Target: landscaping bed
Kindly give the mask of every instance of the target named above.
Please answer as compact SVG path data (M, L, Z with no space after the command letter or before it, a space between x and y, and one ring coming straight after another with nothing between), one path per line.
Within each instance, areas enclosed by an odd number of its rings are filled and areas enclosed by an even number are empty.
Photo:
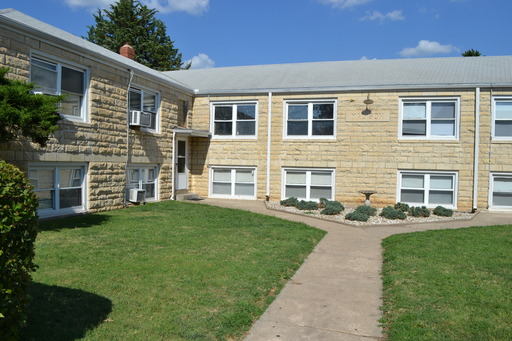
M344 217L348 214L354 212L357 208L346 208L338 214L332 215L321 214L322 209L308 210L301 210L293 206L284 206L278 201L267 201L266 204L267 209L277 210L297 214L340 223L355 226L380 225L418 223L437 222L457 220L471 220L475 215L471 213L454 211L452 216L449 217L432 214L428 217L416 217L407 215L406 219L388 219L380 215L382 212L383 208L377 208L376 215L372 216L371 215L367 221L361 221L349 220Z

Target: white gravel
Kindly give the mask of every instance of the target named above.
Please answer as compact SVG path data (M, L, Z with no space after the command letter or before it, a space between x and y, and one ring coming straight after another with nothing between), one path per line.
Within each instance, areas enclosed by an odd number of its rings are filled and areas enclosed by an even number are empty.
M280 205L280 203L276 201L265 202L267 209L289 212L291 213L308 216L320 219L332 221L354 226L380 225L401 224L417 223L438 222L456 220L469 220L473 218L474 214L465 212L459 212L455 211L451 217L444 217L431 214L430 217L415 217L407 216L407 218L403 220L398 219L396 220L392 220L379 216L382 209L378 207L377 215L371 217L368 221L364 222L347 220L345 218L345 214L352 212L355 208L346 208L340 215L324 215L320 214L320 210L306 211L301 211L294 207L288 207Z

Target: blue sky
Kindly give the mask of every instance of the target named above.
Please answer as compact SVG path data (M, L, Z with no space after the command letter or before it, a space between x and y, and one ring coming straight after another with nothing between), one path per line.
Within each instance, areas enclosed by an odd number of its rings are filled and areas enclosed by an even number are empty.
M144 4L159 10L157 17L166 24L168 34L182 54L184 60L192 60L194 68L343 60L461 56L461 52L473 48L488 56L512 54L512 21L510 17L512 1L508 0L258 0L139 0ZM88 25L94 25L92 13L98 8L108 7L115 0L1 0L1 8L13 8L47 23L79 36L86 35Z

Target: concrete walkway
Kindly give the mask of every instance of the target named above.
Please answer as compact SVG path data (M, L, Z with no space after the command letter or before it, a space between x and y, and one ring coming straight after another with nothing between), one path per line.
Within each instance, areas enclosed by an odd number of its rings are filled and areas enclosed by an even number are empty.
M358 227L349 226L283 212L267 210L263 202L258 201L204 199L199 203L246 210L300 222L322 229L328 232L304 263L253 327L244 341L269 341L274 340L287 341L310 340L332 341L349 340L378 340L383 337L382 330L379 326L382 287L380 275L382 261L381 254L381 240L393 234L435 229L458 228L473 226L512 224L512 214L481 212L470 221L456 221L437 223Z

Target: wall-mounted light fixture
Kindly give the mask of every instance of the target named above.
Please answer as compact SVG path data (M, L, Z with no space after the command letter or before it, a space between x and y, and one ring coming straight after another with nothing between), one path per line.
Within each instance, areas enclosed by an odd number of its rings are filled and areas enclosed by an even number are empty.
M363 115L369 115L373 112L367 107L375 102L369 98L369 93L366 100L364 100L365 106L366 104L366 110L365 108L362 112Z

